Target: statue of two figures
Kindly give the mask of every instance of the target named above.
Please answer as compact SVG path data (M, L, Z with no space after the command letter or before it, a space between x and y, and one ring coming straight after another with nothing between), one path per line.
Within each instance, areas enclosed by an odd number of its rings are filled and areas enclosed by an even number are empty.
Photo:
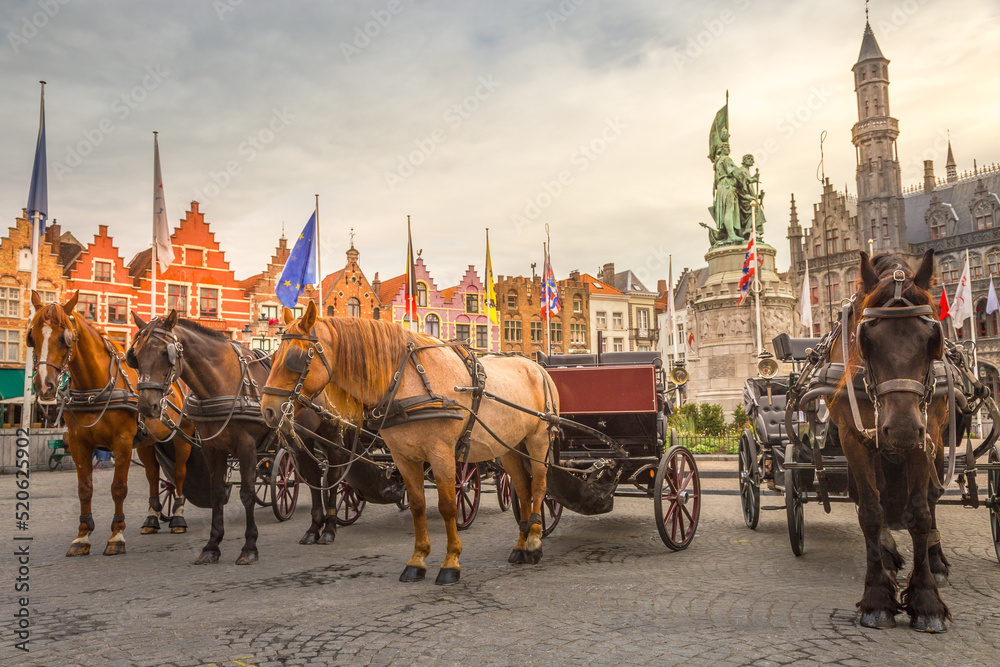
M755 161L751 154L744 155L741 166L737 166L730 157L728 122L728 92L727 103L716 115L709 136L709 158L714 166L714 201L709 210L715 223L714 229L705 223L698 223L709 231L711 248L747 243L753 230L757 235L757 239L761 240L765 218L761 205L765 193L759 190L759 169L749 172Z

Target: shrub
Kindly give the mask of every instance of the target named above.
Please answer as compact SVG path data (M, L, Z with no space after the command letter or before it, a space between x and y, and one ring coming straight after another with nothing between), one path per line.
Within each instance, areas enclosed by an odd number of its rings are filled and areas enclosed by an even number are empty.
M726 431L726 423L725 414L721 406L717 404L706 404L700 404L698 420L698 426L700 432L710 436L722 436Z
M733 410L732 415L733 418L732 427L734 431L741 431L749 425L750 419L742 405L737 405L737 407Z

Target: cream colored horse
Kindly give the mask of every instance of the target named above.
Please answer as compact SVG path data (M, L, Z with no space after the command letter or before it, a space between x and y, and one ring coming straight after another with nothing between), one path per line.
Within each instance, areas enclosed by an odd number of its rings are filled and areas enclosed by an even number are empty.
M404 330L399 324L355 318L320 318L312 301L299 321L285 308L286 331L294 336L316 336L323 350L310 359L306 356L312 341L286 338L275 353L267 388L287 391L295 387L301 368L308 366L301 393L308 398L323 392L342 417L356 424L362 421L364 409L377 405L386 393L410 343L419 346L442 344L438 339ZM423 464L429 463L438 491L438 507L447 529L447 553L435 583L450 584L459 580L461 545L456 524L456 446L470 413L462 409L459 419L439 418L408 422L379 431L405 481L415 530L415 549L399 580L405 582L422 581L427 571L425 559L432 551L427 528ZM531 500L521 503L520 534L508 561L515 563L537 563L542 557L540 512L546 489L546 460L549 444L547 424L538 418L484 397L479 409L479 418L501 441L531 457L529 478L524 457L499 443L478 423L472 431L468 462L488 461L500 457L519 498ZM535 411L558 413L558 396L549 376L539 365L521 356L483 356L479 358L486 373L485 390ZM419 361L426 371L432 391L463 406L471 407L472 395L454 388L473 384L463 358L454 348L439 347L417 351L404 370L396 399L428 394L413 362ZM268 393L266 389L261 412L270 427L278 427L287 397ZM296 400L295 410L303 409Z

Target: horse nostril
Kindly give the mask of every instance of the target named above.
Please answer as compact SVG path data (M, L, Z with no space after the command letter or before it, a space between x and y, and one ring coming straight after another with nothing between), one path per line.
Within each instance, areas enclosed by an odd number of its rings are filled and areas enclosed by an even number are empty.
M273 409L269 407L265 407L263 413L265 421L268 425L275 423L275 413Z

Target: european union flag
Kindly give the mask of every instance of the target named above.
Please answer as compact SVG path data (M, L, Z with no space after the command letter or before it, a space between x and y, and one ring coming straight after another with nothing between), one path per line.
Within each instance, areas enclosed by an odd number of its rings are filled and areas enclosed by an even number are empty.
M28 198L27 213L29 222L34 226L36 214L40 216L38 233L40 239L44 233L47 219L47 168L44 111L44 84L43 82L41 105L39 132L36 145L36 150Z
M293 308L297 305L297 301L305 286L317 283L316 257L315 246L316 218L315 211L309 221L296 241L285 265L275 290L276 297L288 308Z

